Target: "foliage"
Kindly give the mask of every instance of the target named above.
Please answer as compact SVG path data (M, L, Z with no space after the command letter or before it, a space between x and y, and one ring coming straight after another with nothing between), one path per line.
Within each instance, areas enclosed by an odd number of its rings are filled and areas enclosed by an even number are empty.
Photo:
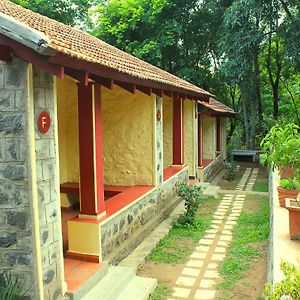
M236 171L237 171L237 166L235 162L233 161L227 161L225 164L225 179L231 181L234 179Z
M282 262L281 265L281 271L282 269L284 275L284 279L280 282L275 284L273 288L271 285L266 285L263 295L268 300L273 300L282 299L281 297L285 297L289 299L295 300L300 299L300 269L296 267L296 266L286 262Z
M299 127L294 124L288 124L284 126L278 125L273 126L267 134L263 139L260 144L264 153L260 157L262 164L266 164L274 169L275 167L280 170L285 170L288 166L292 171L300 167L300 146Z
M14 300L23 295L22 291L24 285L22 281L17 277L13 277L11 273L9 272L4 272L0 274L0 299L5 300Z
M253 243L261 242L265 242L268 240L269 232L269 214L268 197L262 197L259 199L246 198L246 201L254 201L253 205L258 205L257 212L251 213L242 212L234 229L233 234L233 240L229 248L225 258L221 264L219 269L220 273L224 280L218 287L221 289L229 290L233 289L238 280L244 277L244 272L250 267L251 259L260 256L260 250L252 246Z
M300 189L300 183L298 179L296 178L291 178L287 179L281 179L279 185L281 188L289 190L298 189Z
M168 287L164 285L159 283L157 287L153 293L153 294L150 295L149 300L162 300L166 298L166 297L170 295L172 290Z
M92 5L92 1L86 0L11 0L14 2L21 5L26 8L44 15L69 25L80 25L81 22L87 22L88 10L91 5Z
M194 226L196 225L195 220L196 213L199 207L201 201L203 201L204 200L200 198L201 187L195 185L191 185L191 186L185 183L182 183L178 188L177 193L179 197L183 200L184 200L184 204L186 211L183 215L181 215L178 221L179 224L184 225L190 226Z

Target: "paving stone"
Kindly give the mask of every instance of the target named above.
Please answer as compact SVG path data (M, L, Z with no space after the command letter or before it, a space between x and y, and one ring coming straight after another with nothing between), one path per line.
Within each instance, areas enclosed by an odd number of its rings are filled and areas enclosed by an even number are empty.
M232 213L228 216L231 217L239 217L240 215L240 213Z
M187 298L188 298L191 291L190 289L185 288L181 288L175 287L174 289L173 287L173 292L172 296L176 297Z
M185 267L182 272L181 274L184 275L196 277L199 275L200 271L200 269L191 268L187 267Z
M210 246L206 246L200 245L201 246L196 246L195 250L198 251L204 252L208 252L210 248Z
M202 267L204 262L201 260L196 260L190 259L186 264L187 267L200 268Z
M206 278L211 279L215 279L219 277L219 273L215 270L209 270L205 271L205 272L203 277Z
M185 277L181 276L177 279L176 284L178 286L182 286L193 287L195 283L196 279L197 278Z
M225 197L231 197L231 198L235 196L231 194L225 194Z
M214 252L219 253L226 253L226 248L222 247L216 247L214 250Z
M224 228L226 230L232 230L234 226L232 225L225 225Z
M205 231L207 232L205 233L215 234L219 231L216 229L210 229Z
M216 285L216 281L212 279L202 279L200 282L199 287L202 288L211 288L215 286Z
M215 224L220 224L223 222L220 220L214 220L210 223Z
M222 246L227 247L229 243L230 242L224 241L218 241L217 244L217 246Z
M221 235L220 240L223 241L231 241L232 239L232 235Z
M233 216L228 216L227 220L232 221L236 221L238 218L239 217Z
M220 227L220 226L216 224L212 224L211 227L211 229L217 229L217 231Z
M219 264L217 263L209 263L207 267L207 269L216 270L218 268Z
M192 259L205 259L207 255L207 253L205 252L193 252L191 256Z
M223 220L224 218L224 216L221 216L217 215L212 217L215 219L218 220Z
M223 235L228 236L226 235L231 236L232 236L232 232L233 231L224 229L221 233Z
M204 239L215 239L216 235L214 234L206 234L204 237Z
M214 214L215 217L215 215L224 216L225 215L227 210L226 211L222 211L216 210Z
M210 290L200 289L196 291L194 298L196 299L203 300L207 300L214 299L216 294L216 291L214 290Z
M222 261L225 257L225 255L223 254L213 254L211 258L212 261Z
M215 240L207 239L201 239L199 242L200 245L212 245L214 241Z
M230 221L230 220L226 222L226 225L236 225L236 221Z

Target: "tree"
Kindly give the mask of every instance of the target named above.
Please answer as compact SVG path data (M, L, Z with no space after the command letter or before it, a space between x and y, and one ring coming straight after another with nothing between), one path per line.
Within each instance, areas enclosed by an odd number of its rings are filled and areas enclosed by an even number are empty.
M48 17L64 23L72 26L77 25L83 27L83 22L87 22L88 10L92 3L92 1L86 0L12 0L13 2L31 10L39 13Z

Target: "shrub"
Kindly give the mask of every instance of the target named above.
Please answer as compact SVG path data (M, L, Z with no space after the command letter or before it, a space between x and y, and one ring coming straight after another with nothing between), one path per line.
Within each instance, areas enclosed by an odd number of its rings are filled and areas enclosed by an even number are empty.
M298 179L296 178L293 178L289 179L281 179L280 182L280 187L282 187L284 189L291 190L296 189L300 189L300 183Z
M281 269L284 275L284 279L280 282L275 284L274 288L270 285L266 285L264 292L263 290L263 295L267 300L288 299L296 300L300 299L300 269L293 265L285 262L281 263Z
M233 161L229 161L225 163L225 179L231 181L234 179L235 174L237 170L237 166L235 162Z
M179 217L178 222L179 224L184 225L190 225L195 226L195 217L201 201L201 187L195 185L189 186L188 184L184 183L178 187L177 193L179 197L183 200L184 200L184 203L186 211L184 214Z
M11 273L6 271L0 274L0 299L3 300L15 300L20 298L25 295L22 293L23 287L23 282L17 277L13 277Z

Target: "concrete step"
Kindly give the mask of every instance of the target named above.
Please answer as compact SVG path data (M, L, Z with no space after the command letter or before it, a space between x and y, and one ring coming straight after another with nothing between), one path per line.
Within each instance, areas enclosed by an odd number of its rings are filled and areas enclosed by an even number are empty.
M132 268L115 266L111 266L108 271L105 277L94 286L86 295L81 298L81 300L116 300L127 286L133 280L135 276L135 270Z
M103 268L102 268L95 274L90 278L81 286L73 293L66 293L66 298L72 300L78 300L82 299L83 296L87 294L88 290L89 291L103 279L106 275L108 273L109 267L107 264L104 264Z
M150 295L155 289L157 285L157 279L153 278L149 278L136 276L129 284L127 287L116 300L148 300Z
M205 196L209 196L210 198L210 196L214 197L218 195L220 188L219 186L210 185L210 186L205 189L207 190L204 190L203 195Z

